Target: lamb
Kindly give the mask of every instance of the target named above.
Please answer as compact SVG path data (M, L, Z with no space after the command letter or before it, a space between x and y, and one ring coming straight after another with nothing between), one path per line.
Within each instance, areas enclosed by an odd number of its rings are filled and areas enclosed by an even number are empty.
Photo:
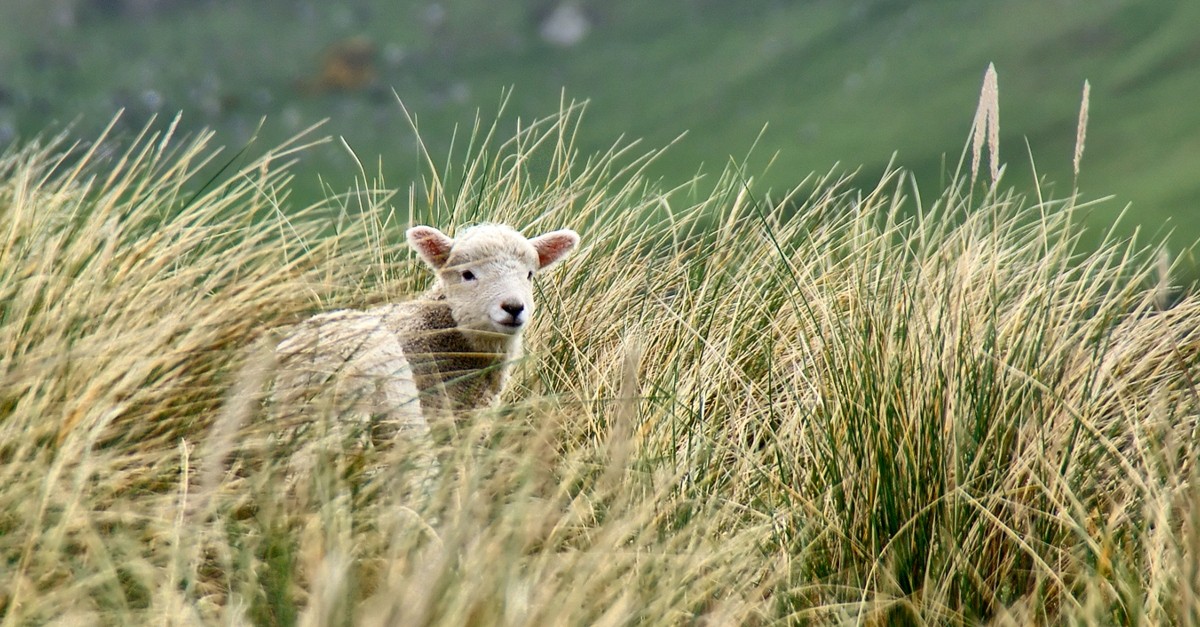
M279 366L274 397L279 406L301 412L320 401L337 416L369 420L372 442L387 441L402 433L417 439L428 437L431 423L496 403L506 383L512 363L522 352L521 336L534 311L532 281L535 274L562 260L579 243L579 235L566 228L528 239L510 226L483 224L464 230L455 240L431 226L415 226L405 233L409 244L436 275L435 284L418 300L363 310L345 310L320 314L302 323L275 348Z

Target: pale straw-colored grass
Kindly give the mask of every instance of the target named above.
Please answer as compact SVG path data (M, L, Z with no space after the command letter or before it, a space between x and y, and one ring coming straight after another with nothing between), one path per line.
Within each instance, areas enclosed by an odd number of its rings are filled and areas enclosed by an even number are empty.
M1076 137L1073 159L1073 175L1077 184L1080 171L1080 166L1084 152L1088 119L1090 96L1090 82L1085 80L1082 92L1080 110L1077 124Z
M977 201L964 179L931 202L918 202L910 176L892 170L871 190L824 178L772 203L746 184L738 167L699 188L661 189L641 174L651 155L621 145L602 155L577 155L570 142L581 110L569 104L557 115L521 127L510 139L495 125L477 124L464 152L433 160L424 181L394 198L369 181L321 206L285 211L287 146L241 167L239 159L197 195L210 154L202 143L148 134L115 152L107 140L89 154L60 142L18 149L0 160L0 553L0 614L3 624L283 624L606 625L641 624L1173 622L1196 616L1197 499L1195 469L1200 300L1184 294L1167 310L1155 305L1155 252L1110 240L1094 251L1080 248L1074 199L1036 203L996 191ZM306 428L269 419L270 346L274 330L319 309L370 304L417 292L427 279L401 242L410 221L450 227L487 219L537 231L567 225L583 234L582 250L538 285L539 314L503 406L466 419L438 451L441 475L415 484L403 449L343 448L325 439L302 477L290 472L289 452L326 431L331 415Z
M973 186L977 179L982 158L983 148L987 146L991 180L993 185L999 180L1000 172L999 149L999 101L998 76L993 64L989 64L984 77L977 109L972 126L971 153L971 181Z

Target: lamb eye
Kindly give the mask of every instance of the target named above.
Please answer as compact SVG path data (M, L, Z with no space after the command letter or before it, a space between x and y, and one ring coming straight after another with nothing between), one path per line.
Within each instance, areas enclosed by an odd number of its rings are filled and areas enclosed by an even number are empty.
M528 281L529 280L532 280L534 273L531 271L530 271L527 276Z
M476 278L472 271L464 271L461 275L463 280L468 281L472 281Z

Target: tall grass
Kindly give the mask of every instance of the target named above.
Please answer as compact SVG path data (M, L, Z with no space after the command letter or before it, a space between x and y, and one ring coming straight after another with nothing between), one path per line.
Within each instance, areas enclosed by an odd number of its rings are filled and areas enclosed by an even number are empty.
M1157 251L1113 240L1091 251L1078 246L1077 199L1029 200L994 183L984 191L956 181L934 200L921 199L910 176L896 169L867 191L835 178L815 179L786 198L768 201L738 167L706 185L665 189L641 175L652 155L623 144L601 155L578 155L571 145L580 109L570 106L509 136L482 122L466 135L464 151L429 161L428 175L405 194L389 195L377 177L316 207L286 210L287 166L304 138L252 160L218 156L199 139L149 132L128 142L29 144L0 158L0 615L4 624L625 624L1189 622L1200 619L1197 573L1200 511L1195 475L1200 299L1186 294L1167 310L1158 305ZM356 451L325 443L299 476L289 451L322 429L286 429L272 418L270 348L277 329L313 311L396 299L419 290L427 278L402 245L402 228L413 221L454 227L478 220L504 221L532 231L568 225L583 232L583 250L537 286L541 306L504 405L472 417L440 451L440 475L414 483L402 449Z

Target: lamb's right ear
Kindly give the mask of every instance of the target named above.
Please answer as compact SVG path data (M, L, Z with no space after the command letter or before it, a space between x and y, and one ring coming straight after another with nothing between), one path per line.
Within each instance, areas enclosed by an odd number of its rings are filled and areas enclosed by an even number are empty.
M423 260L434 270L439 270L448 260L454 241L439 230L429 226L419 225L408 229L405 235L410 246L417 251Z

